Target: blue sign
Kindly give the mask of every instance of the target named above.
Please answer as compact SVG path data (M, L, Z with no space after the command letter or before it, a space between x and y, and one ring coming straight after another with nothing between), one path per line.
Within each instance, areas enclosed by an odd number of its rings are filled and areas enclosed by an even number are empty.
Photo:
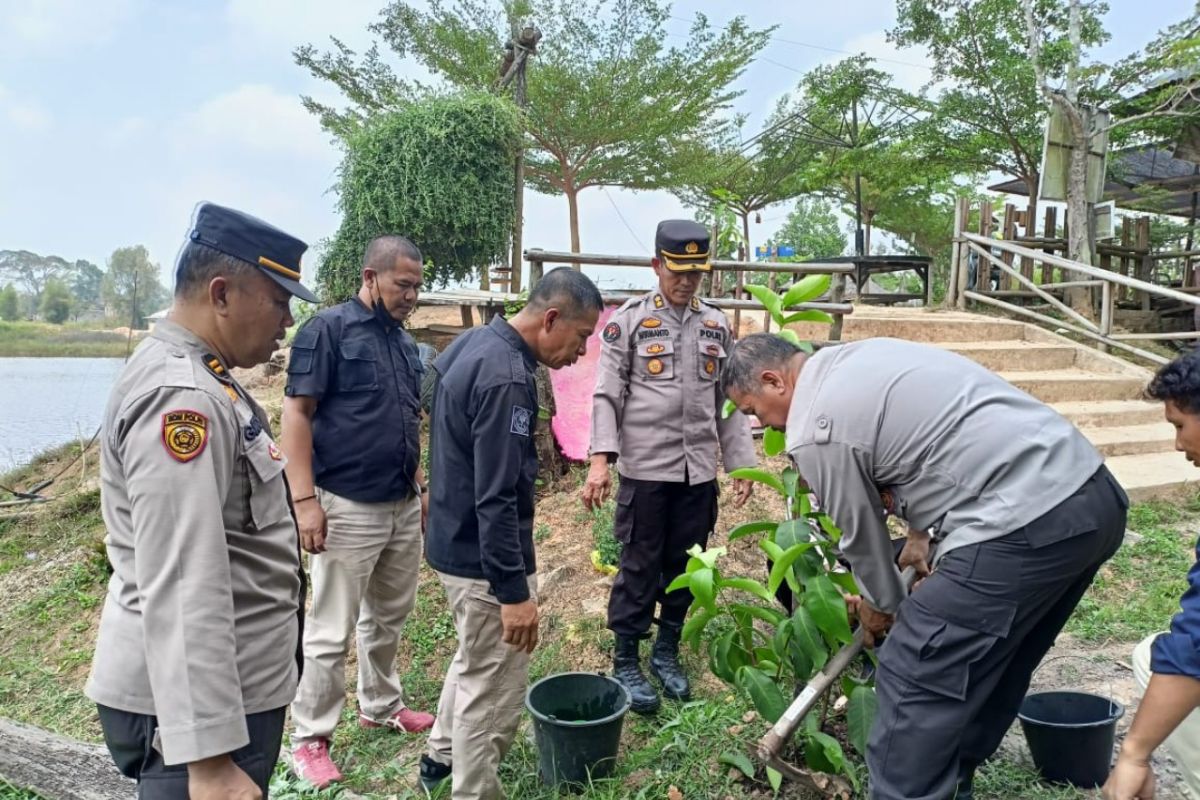
M776 255L780 258L791 257L795 257L795 248L790 246L778 246Z

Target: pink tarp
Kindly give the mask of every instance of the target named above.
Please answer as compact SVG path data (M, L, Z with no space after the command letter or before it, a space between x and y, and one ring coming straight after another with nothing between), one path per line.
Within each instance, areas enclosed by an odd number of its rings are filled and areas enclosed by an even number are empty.
M574 460L586 460L589 446L591 411L601 345L600 335L616 307L606 307L600 317L594 333L587 341L587 354L574 364L550 373L556 408L556 414L552 421L552 430L565 456Z

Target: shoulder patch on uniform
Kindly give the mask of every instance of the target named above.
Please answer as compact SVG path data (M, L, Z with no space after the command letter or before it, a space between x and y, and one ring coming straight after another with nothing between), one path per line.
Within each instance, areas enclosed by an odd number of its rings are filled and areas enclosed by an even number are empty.
M700 311L700 302L698 298L693 296L690 302L690 306L692 310L696 311Z
M513 405L510 428L510 433L517 435L529 437L533 413L531 409Z
M622 332L619 324L614 321L610 321L605 327L603 331L602 337L605 342L611 343L620 338Z
M165 447L170 455L177 460L185 463L198 457L204 450L208 437L208 417L198 412L185 409L179 409L162 414L162 439Z
M274 442L268 442L268 453L271 459L277 461L281 461L283 456L281 451Z
M655 293L653 300L653 304L655 309L661 309L665 307L665 302L661 294Z
M244 427L243 432L244 437L247 442L252 441L262 433L263 428L261 422L257 417L252 415L249 421Z

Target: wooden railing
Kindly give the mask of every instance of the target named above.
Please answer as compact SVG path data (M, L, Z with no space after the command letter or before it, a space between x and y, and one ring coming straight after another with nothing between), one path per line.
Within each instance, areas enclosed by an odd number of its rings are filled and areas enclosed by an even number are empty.
M947 302L965 310L968 301L989 305L1057 329L1063 329L1097 343L1101 350L1120 349L1157 364L1166 364L1170 359L1128 343L1140 340L1182 340L1200 338L1200 332L1190 331L1143 334L1132 333L1118 334L1113 332L1114 309L1118 294L1124 289L1161 297L1194 306L1200 306L1200 300L1197 296L1023 246L1011 241L997 240L962 231L955 241L954 265ZM1031 293L1062 314L1066 319L1059 319L1002 299L1008 292L979 291L969 287L969 270L968 257L971 252L979 257L976 285L987 285L987 278L993 266L1025 288L1021 295ZM1038 285L992 251L1043 264L1043 269L1059 268L1066 274L1082 275L1083 279ZM1099 322L1094 322L1055 296L1053 292L1073 287L1101 288Z
M719 308L732 310L734 335L740 330L740 315L743 310L767 310L756 300L746 296L744 278L746 272L782 273L796 277L817 274L828 274L832 276L830 302L812 302L797 304L787 310L819 310L831 314L835 320L830 332L831 340L840 340L844 316L853 313L853 304L845 300L846 276L854 274L854 265L849 263L806 262L802 263L767 262L751 262L716 260L712 262L712 288L706 301ZM524 252L524 257L530 263L529 286L534 286L542 277L545 264L606 266L651 268L652 264L649 257L637 256L588 254L529 249ZM734 273L734 296L730 298L722 297L722 273ZM606 301L614 296L605 292Z

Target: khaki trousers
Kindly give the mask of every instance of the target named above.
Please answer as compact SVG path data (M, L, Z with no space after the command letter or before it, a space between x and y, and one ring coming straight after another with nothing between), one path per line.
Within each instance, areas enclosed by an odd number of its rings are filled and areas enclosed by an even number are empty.
M1165 745L1170 752L1188 788L1192 800L1200 800L1200 711L1192 711L1165 741ZM1147 689L1151 675L1151 647L1158 634L1153 634L1139 643L1133 651L1132 664L1135 678L1143 692Z
M429 738L428 754L435 761L452 766L452 800L496 800L503 796L498 777L498 765L514 740L521 717L528 680L529 655L503 643L499 602L489 592L488 582L439 573L453 614L459 646L446 674L436 721ZM529 579L530 598L537 599L537 576L532 574Z
M401 630L415 602L423 544L420 496L415 493L405 500L381 503L361 503L318 489L318 498L327 516L326 552L310 556L312 606L304 627L304 672L291 710L294 724L293 744L315 738L331 738L346 701L345 662L352 634L357 628L358 681L357 690L360 713L379 721L405 706L395 661Z

